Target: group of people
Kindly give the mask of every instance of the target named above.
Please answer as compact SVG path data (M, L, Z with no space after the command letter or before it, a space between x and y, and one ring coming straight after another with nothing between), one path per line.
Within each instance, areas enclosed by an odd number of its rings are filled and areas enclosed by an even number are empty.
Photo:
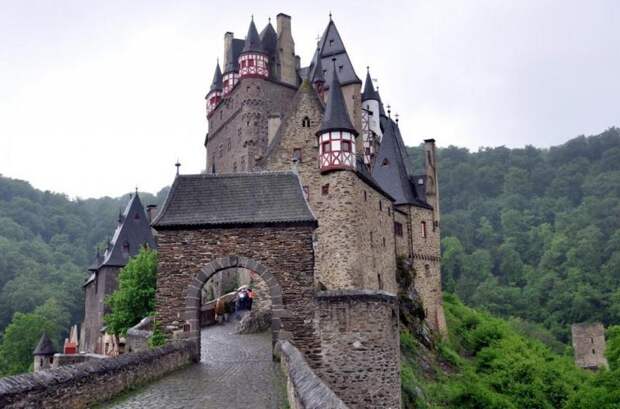
M221 297L217 299L215 307L215 318L217 323L225 322L228 320L228 316L231 311L230 310L231 304L234 305L234 310L235 318L239 320L241 317L241 311L246 310L251 311L254 297L254 293L251 287L242 287L237 291L233 300L229 303L225 302Z

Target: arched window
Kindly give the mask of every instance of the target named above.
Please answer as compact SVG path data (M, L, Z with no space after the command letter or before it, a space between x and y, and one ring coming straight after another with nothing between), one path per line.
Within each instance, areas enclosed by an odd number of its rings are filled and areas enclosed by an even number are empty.
M302 127L310 127L310 118L307 116L305 116L302 121Z

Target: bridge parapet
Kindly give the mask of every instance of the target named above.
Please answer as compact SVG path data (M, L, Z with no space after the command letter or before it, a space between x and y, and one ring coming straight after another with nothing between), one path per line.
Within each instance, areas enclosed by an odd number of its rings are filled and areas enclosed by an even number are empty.
M190 363L196 360L195 353L197 349L192 341L184 340L170 343L162 347L147 351L126 354L112 358L88 362L4 378L0 378L0 407L6 409L29 408L64 409L78 409L91 407L97 403L109 400L127 390L149 382Z
M304 359L303 355L290 342L282 340L277 343L275 350L276 355L280 358L282 368L287 380L287 395L290 407L293 409L348 409L348 407L313 371Z

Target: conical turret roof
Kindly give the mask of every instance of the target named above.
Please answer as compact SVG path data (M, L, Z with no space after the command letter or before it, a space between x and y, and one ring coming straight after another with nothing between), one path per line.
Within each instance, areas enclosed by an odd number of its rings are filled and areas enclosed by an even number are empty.
M314 75L311 82L316 83L321 82L325 83L325 79L324 70L322 64L322 60L321 58L317 58L315 67L314 68ZM317 52L318 54L318 50L317 48Z
M48 336L47 333L43 333L37 346L33 352L33 356L42 355L52 355L56 353L56 351L52 342Z
M329 131L338 131L338 130L351 132L357 135L358 133L353 126L349 116L335 66L334 66L332 70L331 76L329 84L329 89L326 106L321 125L316 135Z
M222 73L220 68L219 61L218 60L216 67L212 83L210 89L210 91L221 91L223 88Z
M377 91L375 89L373 85L369 70L367 70L367 74L366 76L364 90L362 94L362 101L371 100L381 101Z
M248 52L264 52L262 45L261 40L255 25L253 18L252 18L245 41L244 47L242 51L243 53Z
M262 45L263 50L270 56L275 56L277 47L277 34L270 21L261 32L260 37Z

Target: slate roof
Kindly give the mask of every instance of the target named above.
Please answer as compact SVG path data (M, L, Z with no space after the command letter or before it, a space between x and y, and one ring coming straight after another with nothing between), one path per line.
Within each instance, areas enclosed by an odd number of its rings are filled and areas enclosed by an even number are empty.
M145 245L155 250L156 244L149 223L147 216L138 194L136 193L131 198L124 211L119 217L119 222L112 239L109 244L99 263L95 261L88 270L95 271L104 266L113 266L122 267L126 265L130 257L137 255L141 247Z
M319 42L319 48L315 53L312 60L311 69L309 78L314 78L315 72L319 57L323 68L327 69L326 78L331 78L331 72L333 69L332 58L336 58L335 65L337 68L341 85L347 85L353 83L362 83L356 74L343 42L333 20L330 20Z
M276 56L277 44L277 34L270 21L261 32L260 37L263 49L270 57Z
M43 333L38 344L33 352L33 356L42 355L52 355L57 352L52 342L48 336L47 333Z
M264 52L261 41L261 39L256 28L254 21L252 19L249 27L242 53L249 52Z
M370 74L368 69L365 81L364 89L362 95L362 101L371 100L373 100L380 101L380 97L374 87L372 81Z
M372 169L372 175L379 185L395 199L395 204L409 204L426 208L431 208L427 203L422 200L417 190L413 173L405 146L397 124L391 118L381 117L381 124L383 131L382 141Z
M359 134L358 133L353 126L349 116L336 70L332 70L329 84L329 88L325 110L317 135L321 134L328 131L348 131L356 135Z
M205 227L211 226L293 223L317 223L304 197L298 176L292 172L261 172L212 175L208 174L180 175L176 177L163 207L153 223L154 228Z
M241 39L233 39L232 44L226 56L226 61L227 63L223 73L228 73L234 71L238 71L239 66L238 61L240 55L245 45L245 41Z
M315 65L313 68L313 75L312 82L314 83L321 82L325 82L325 76L324 69L322 63L322 59L318 58L316 61Z
M219 61L218 60L216 67L214 75L210 89L210 91L220 91L223 89L222 74L219 63Z

